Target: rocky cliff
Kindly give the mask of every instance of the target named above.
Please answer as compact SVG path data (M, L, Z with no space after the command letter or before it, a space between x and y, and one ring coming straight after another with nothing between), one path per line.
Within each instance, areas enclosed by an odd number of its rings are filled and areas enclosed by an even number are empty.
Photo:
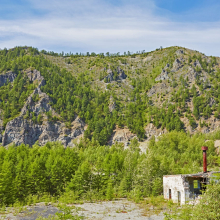
M127 76L124 72L120 67L117 67L114 71L114 72L110 69L107 70L108 75L104 78L107 80L107 82L111 82L117 80L122 80L127 78Z
M32 94L28 97L27 101L21 111L20 115L14 119L8 122L3 135L2 136L2 142L3 146L13 143L17 145L22 143L27 144L31 146L38 140L39 145L43 145L50 141L60 141L64 146L73 145L72 140L79 136L79 135L83 134L85 125L83 121L78 117L67 128L64 122L59 121L59 115L51 108L50 104L50 100L49 96L41 91L41 86L45 85L45 80L38 70L28 71L27 75L30 81L34 81L38 80L39 84ZM40 119L37 122L33 120L33 117Z
M0 75L0 87L7 83L7 80L9 82L13 82L16 77L16 74L11 71L8 72L4 74Z
M83 134L85 125L78 115L86 120L88 127L88 136L91 140L93 136L103 144L107 144L107 138L102 138L106 135L113 137L111 143L118 142L128 143L136 134L140 140L147 140L173 130L181 130L192 134L198 132L206 133L211 132L220 127L220 58L205 55L197 51L179 47L159 48L154 51L120 56L106 56L94 55L90 56L76 55L67 57L36 53L24 62L15 54L11 56L9 52L4 55L7 59L5 65L1 67L3 74L0 75L0 138L5 146L13 142L17 144L24 143L32 145L37 141L42 145L49 141L60 141L66 146L72 144L72 140ZM16 74L12 72L7 72L14 62L17 66L17 70L21 72L15 83ZM12 83L8 86L2 87L7 81ZM37 69L42 68L42 74L33 68ZM25 50L21 54L31 55ZM74 118L75 113L75 121L68 121L69 118ZM107 127L109 133L102 134ZM126 128L121 130L116 127L118 126ZM112 123L112 128L107 126ZM24 74L24 78L18 79ZM28 79L33 83L28 83Z

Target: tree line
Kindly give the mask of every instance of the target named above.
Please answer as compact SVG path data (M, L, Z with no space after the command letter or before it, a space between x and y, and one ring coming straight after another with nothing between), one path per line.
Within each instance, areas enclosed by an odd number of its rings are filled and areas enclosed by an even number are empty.
M41 147L36 144L31 148L23 144L17 147L12 145L7 149L0 146L0 204L8 205L17 202L25 202L30 195L36 195L41 196L45 194L58 198L64 195L68 197L71 195L75 200L80 199L111 199L119 197L127 197L135 199L141 199L148 196L154 196L162 194L162 175L190 173L198 172L202 170L202 156L201 147L207 137L204 135L195 135L191 137L183 132L174 131L164 135L156 142L154 137L150 142L146 153L140 153L138 145L137 139L133 139L128 149L124 149L123 145L117 143L112 146L102 146L96 141L83 140L74 148L65 148L59 143L47 143L45 146ZM209 168L217 166L220 161L215 152L214 139L219 138L219 134L217 133L213 136L208 138L211 140L205 144L209 146L208 159L208 164Z

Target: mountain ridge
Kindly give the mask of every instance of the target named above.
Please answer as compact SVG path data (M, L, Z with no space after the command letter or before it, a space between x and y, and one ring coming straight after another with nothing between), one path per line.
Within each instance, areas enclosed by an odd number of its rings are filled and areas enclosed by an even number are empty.
M110 139L121 141L127 145L131 140L124 137L123 129L129 129L133 137L138 137L139 141L148 140L154 135L158 136L172 130L183 131L191 133L201 132L205 133L216 130L220 125L219 119L220 109L219 103L220 93L219 87L220 75L219 65L220 58L205 55L199 52L179 47L162 48L152 52L120 56L114 56L99 54L83 56L79 55L70 55L66 57L49 54L30 47L17 47L12 50L2 50L0 54L2 60L0 64L0 89L1 93L0 100L0 123L2 144L6 145L13 142L19 144L24 143L32 145L37 141L44 144L48 141L60 141L66 146L73 143L73 139L83 134L85 138L97 140L101 144L107 144ZM32 142L24 141L24 137L16 142L12 132L16 130L13 123L17 116L22 117L30 110L28 118L32 127L41 127L41 119L37 120L39 115L36 107L28 109L33 97L37 101L42 94L44 94L48 108L42 117L52 123L60 123L58 127L64 127L56 133L50 134L43 128L43 132L48 137L44 142L39 135ZM22 101L17 103L18 93L23 97ZM28 136L30 140L33 135L28 129ZM13 136L7 140L9 133ZM22 93L19 89L22 84ZM117 126L117 132L113 132ZM10 90L14 91L14 96ZM76 126L72 124L76 121ZM72 126L75 130L71 131ZM53 136L57 138L48 138Z

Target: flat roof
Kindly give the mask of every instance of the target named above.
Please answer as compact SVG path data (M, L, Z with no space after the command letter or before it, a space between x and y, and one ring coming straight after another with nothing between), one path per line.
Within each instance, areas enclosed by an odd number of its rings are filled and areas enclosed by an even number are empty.
M204 172L193 174L184 174L170 175L164 175L164 177L172 177L177 176L190 177L199 178L200 177L204 178L208 177L213 174L216 173L220 173L220 171L209 171L206 173L202 173Z

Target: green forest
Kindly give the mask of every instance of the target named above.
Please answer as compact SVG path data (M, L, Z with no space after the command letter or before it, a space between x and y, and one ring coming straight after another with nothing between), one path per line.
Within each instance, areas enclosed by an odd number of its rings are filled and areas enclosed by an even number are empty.
M26 204L33 195L42 196L47 195L55 199L65 196L67 201L72 202L79 200L86 200L90 201L103 200L111 200L115 198L130 198L137 202L146 197L162 195L162 175L192 173L201 172L202 168L202 156L201 147L207 137L210 141L205 143L209 147L208 154L208 165L209 169L218 169L220 158L215 154L214 140L219 138L219 132L208 136L202 135L195 135L191 137L183 132L174 131L161 137L157 143L154 138L150 142L149 147L146 153L140 153L137 139L133 139L130 148L125 150L122 144L116 144L112 146L101 146L98 141L83 140L74 148L65 148L59 143L48 143L42 147L35 145L31 148L23 144L17 147L12 145L7 149L3 147L0 148L0 201L1 205L9 205L19 201L20 202Z
M170 93L171 97L169 103L166 99L165 94L157 94L157 98L149 97L146 92L156 83L152 81L151 77L156 78L159 73L156 69L160 69L167 62L173 62L175 48L171 48L169 53L170 57L159 60L154 62L152 71L149 75L143 75L140 79L140 73L144 74L142 69L138 69L134 71L139 75L135 77L128 75L133 90L127 94L131 98L123 100L115 89L102 90L97 86L93 86L94 80L93 73L87 70L79 72L76 76L65 68L61 68L58 63L54 63L45 56L45 52L39 52L37 49L29 47L17 47L12 50L5 49L0 51L0 72L4 73L8 71L14 72L17 76L14 82L6 84L0 88L0 106L4 128L7 124L7 122L18 116L27 98L37 86L30 82L25 75L25 70L29 68L40 70L41 75L46 79L46 85L41 89L52 98L51 106L61 116L58 118L47 117L51 120L59 120L65 122L68 127L77 115L84 120L88 127L84 134L86 138L97 140L102 146L107 143L116 125L122 128L127 125L131 132L136 134L139 140L146 139L144 127L151 122L158 128L177 131L186 130L186 126L180 118L188 118L191 128L209 126L208 120L213 114L218 120L220 111L219 102L220 92L218 84L218 80L213 80L214 76L218 79L220 72L218 68L214 69L217 63L216 58L211 58L211 62L203 61L200 55L189 57L188 63L189 67L195 60L199 60L203 69L207 71L210 76L210 80L207 80L203 83L198 76L194 85L190 88L186 79L180 77L179 83L174 79L170 82L174 90ZM114 63L123 62L133 56L128 54L115 56L95 54L79 55L65 55L71 60L82 58L83 59L93 59L93 63L89 66L106 66L111 65L112 70L117 69ZM159 56L161 52L157 49L156 52L137 54L132 57L139 56L141 59L150 54L155 53ZM110 112L108 108L111 96L115 104L115 110ZM35 113L30 113L27 117L37 123ZM193 110L187 105L192 99ZM161 101L160 108L157 104L153 104L156 100ZM209 106L210 100L214 100L213 105ZM132 74L128 70L126 74ZM99 74L106 74L104 71Z
M0 131L3 136L8 123L20 115L21 110L30 96L37 87L39 82L31 82L27 76L27 70L38 70L45 80L45 85L41 87L41 91L50 97L50 105L57 114L55 117L50 111L46 112L47 120L52 123L63 122L66 128L71 128L71 124L78 116L87 126L82 139L72 147L64 147L60 142L48 142L42 147L37 140L33 146L22 144L18 146L14 144L5 147L0 145L0 207L12 206L18 203L24 205L33 204L46 198L50 201L64 201L68 203L75 203L81 201L99 201L126 198L138 202L148 198L156 198L162 195L163 191L162 179L164 175L197 173L202 171L202 155L201 146L208 145L208 170L219 170L220 160L213 142L220 139L220 134L215 124L220 118L220 73L218 60L214 57L206 57L197 51L191 52L187 51L183 52L181 71L174 69L177 58L176 51L180 49L176 47L157 49L149 53L142 52L134 54L129 52L122 55L105 53L97 54L93 53L81 54L67 54L42 51L31 47L17 47L9 50L0 50L0 76L12 71L16 76L13 82L8 81L0 87ZM116 127L120 129L127 128L137 136L131 140L126 149L123 143L115 143L110 147L109 141ZM148 143L146 152L140 152L139 143L147 140L145 127L150 124L166 133L158 137L152 136ZM41 114L37 116L35 112L27 111L23 118L37 126L43 124L43 118ZM193 213L189 206L179 214L167 214L167 219L178 219L178 216L184 216L186 212ZM170 79L155 81L165 67ZM126 80L118 80L118 66L127 76ZM190 81L188 73L188 68L193 72L195 81ZM113 76L112 83L106 77L111 69ZM31 97L35 103L39 100L39 96L35 95ZM111 112L109 108L110 102L114 102L114 108ZM200 132L204 127L208 130L207 134ZM220 188L214 188L217 196ZM214 127L215 131L208 133ZM210 195L210 205L213 202ZM160 90L164 86L164 91Z

